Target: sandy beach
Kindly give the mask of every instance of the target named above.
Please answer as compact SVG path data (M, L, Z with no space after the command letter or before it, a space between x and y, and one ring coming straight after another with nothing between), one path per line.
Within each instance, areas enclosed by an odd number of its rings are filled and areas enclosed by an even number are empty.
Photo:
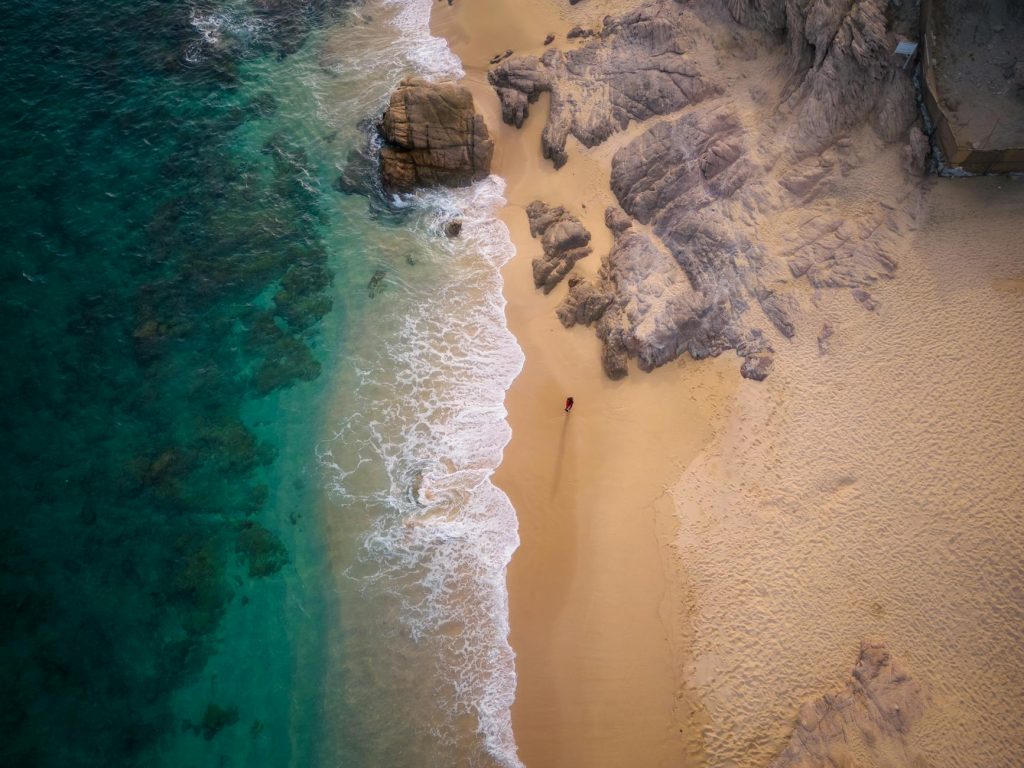
M881 636L929 690L932 704L910 740L843 753L860 764L1007 765L1024 749L1018 636L1020 631L1019 515L1024 437L1021 390L1014 373L1024 358L1024 272L1012 227L1024 211L1024 182L1002 178L917 181L895 279L876 288L874 312L839 292L800 289L801 318L815 323L790 341L778 339L776 371L763 383L742 379L734 352L696 362L686 355L653 371L611 382L602 372L598 340L590 329L561 327L554 310L566 293L564 282L546 296L533 286L530 263L541 247L530 235L524 208L535 199L566 207L591 231L593 252L575 268L593 276L612 243L603 210L616 201L608 185L612 155L639 133L636 125L589 150L570 137L568 163L557 172L539 153L548 96L541 96L521 130L502 123L500 104L486 77L491 57L504 51L539 55L548 33L559 47L571 26L598 27L604 14L628 11L621 3L591 1L572 8L543 0L435 3L432 26L462 60L468 85L497 145L492 170L507 181L505 220L518 253L503 272L509 325L526 354L525 367L506 397L513 436L495 480L515 506L522 540L508 571L511 631L518 683L512 721L521 760L528 766L766 766L785 748L800 704L838 689L849 677L862 637ZM831 203L841 211L873 205L872 187L903 179L896 148L879 152L869 173L852 174ZM955 545L988 526L1001 532L964 554ZM773 249L787 241L786 220L779 219L763 235ZM971 653L981 643L997 672L983 673ZM826 353L815 337L823 322L835 331ZM995 613L959 610L969 602L998 606ZM940 565L948 557L963 560L952 577ZM577 402L571 415L561 412L568 394Z
M723 357L700 366L673 365L628 381L612 382L602 373L597 340L587 329L564 330L553 312L565 293L564 284L545 297L532 286L530 261L540 250L530 234L524 207L538 199L570 209L591 231L594 253L576 265L580 271L595 273L612 240L603 220L605 207L614 202L608 181L611 155L626 136L588 152L579 152L558 172L539 152L546 97L537 102L530 121L520 131L501 122L499 103L485 76L490 57L506 49L541 52L546 34L564 35L576 23L596 23L614 4L595 3L568 13L548 2L435 5L434 33L447 37L466 70L466 83L497 142L492 171L506 179L508 207L501 213L519 253L504 272L509 325L526 354L526 364L506 399L513 436L495 482L508 493L519 515L521 543L509 569L510 612L518 682L512 722L522 760L529 766L630 764L642 753L644 765L681 765L686 753L681 731L689 715L678 706L680 658L686 641L675 613L681 591L669 580L666 541L673 527L670 485L711 439L710 416L739 384L736 358ZM577 402L572 413L564 415L561 403L571 394Z

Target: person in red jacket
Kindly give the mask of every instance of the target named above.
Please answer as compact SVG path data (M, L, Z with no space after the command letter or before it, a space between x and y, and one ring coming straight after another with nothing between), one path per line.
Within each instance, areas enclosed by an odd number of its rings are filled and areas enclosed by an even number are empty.
M567 414L572 411L574 404L574 398L570 396L566 398L564 410Z

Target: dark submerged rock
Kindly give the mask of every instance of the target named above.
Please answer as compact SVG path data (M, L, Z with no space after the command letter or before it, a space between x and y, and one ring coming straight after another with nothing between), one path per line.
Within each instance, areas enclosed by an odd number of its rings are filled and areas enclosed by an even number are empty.
M256 578L268 576L277 572L290 561L287 550L277 535L256 522L246 521L242 525L237 538L236 551L247 566L249 576Z

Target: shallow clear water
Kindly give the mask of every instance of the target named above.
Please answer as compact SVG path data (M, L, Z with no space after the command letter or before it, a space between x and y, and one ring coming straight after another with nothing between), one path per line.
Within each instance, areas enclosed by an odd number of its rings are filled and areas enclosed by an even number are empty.
M0 759L6 765L433 765L456 752L472 764L515 763L507 712L512 656L505 641L504 565L516 541L513 510L488 479L507 437L501 394L520 366L519 350L504 328L498 267L509 255L507 234L491 215L500 201L500 182L385 205L336 190L338 172L403 74L457 74L458 62L425 28L429 2L80 3L54 0L6 7L1 17L3 262L0 314L8 356L0 380L5 397L2 544L0 683L4 689ZM440 228L453 215L466 221L463 238L449 242Z

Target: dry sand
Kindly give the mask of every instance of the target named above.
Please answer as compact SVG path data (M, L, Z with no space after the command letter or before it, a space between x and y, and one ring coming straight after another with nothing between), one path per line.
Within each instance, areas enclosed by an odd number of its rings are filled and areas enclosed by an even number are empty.
M923 720L911 730L907 760L891 764L919 766L1016 766L1024 752L1024 578L1020 563L1024 545L1024 388L1019 381L1024 357L1024 253L1019 230L1024 212L1024 180L993 178L932 180L922 216L893 280L875 289L878 314L864 312L844 294L824 294L818 298L835 331L830 352L821 356L812 333L781 349L773 375L760 387L741 387L713 424L720 437L690 466L674 489L682 519L676 547L694 596L692 661L685 674L692 695L704 703L708 717L708 765L765 766L786 741L798 704L838 687L849 673L862 636L878 636L934 696Z
M504 272L509 324L526 354L526 364L506 399L513 436L496 479L517 508L522 543L509 568L511 632L519 682L512 721L521 758L529 766L764 766L783 748L799 704L834 689L848 677L862 635L881 634L913 672L933 685L936 701L911 744L925 765L1010 765L1024 750L1020 511L1022 494L1024 425L1019 369L1024 357L1024 262L1017 232L1024 210L1024 183L997 179L934 182L894 281L874 290L880 310L869 314L844 292L807 296L808 307L836 327L830 353L820 356L810 322L790 345L779 339L775 371L763 385L740 379L734 354L707 361L680 360L654 372L611 383L600 371L598 341L588 329L564 330L553 314L566 286L545 297L533 287L529 263L541 250L529 234L524 207L534 199L568 207L592 231L594 253L576 267L592 274L611 243L604 223L610 156L635 130L588 151L570 139L568 164L556 173L539 152L547 96L535 105L522 131L502 124L497 100L486 80L488 60L505 49L536 54L550 31L564 47L564 32L572 25L597 26L605 13L625 11L623 4L595 0L573 7L548 0L458 0L434 5L433 31L449 40L497 143L493 171L507 180L505 219L518 251ZM851 201L871 199L870 179L850 191ZM577 399L571 416L560 411L567 394Z

